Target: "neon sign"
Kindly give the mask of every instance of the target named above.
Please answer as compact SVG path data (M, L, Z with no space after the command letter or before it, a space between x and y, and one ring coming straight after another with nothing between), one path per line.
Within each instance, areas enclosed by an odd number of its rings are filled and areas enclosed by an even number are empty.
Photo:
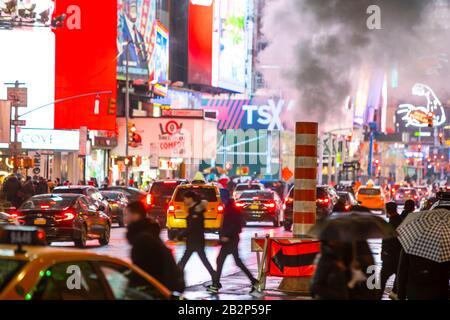
M428 127L428 114L431 112L433 115L433 126L438 127L442 125L446 122L446 117L445 110L441 102L432 89L426 85L422 84L415 84L412 89L412 94L416 96L424 97L427 102L427 106L416 106L412 104L403 104L399 105L399 109L396 114L404 116L401 118L405 123L406 128L410 126L417 127Z

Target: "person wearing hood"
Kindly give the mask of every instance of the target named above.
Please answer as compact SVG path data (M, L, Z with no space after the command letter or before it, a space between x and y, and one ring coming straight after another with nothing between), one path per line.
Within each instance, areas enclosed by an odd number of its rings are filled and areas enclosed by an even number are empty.
M232 255L237 266L243 271L250 281L252 287L250 293L252 294L257 290L256 286L258 282L239 257L239 249L238 249L240 238L239 236L245 223L243 216L236 209L235 204L233 199L230 199L230 195L228 190L224 189L222 191L222 200L225 205L224 219L222 225L219 235L222 246L219 254L217 258L217 264L216 277L211 286L208 287L208 292L217 293L221 287L220 280L221 275L224 263L228 255Z
M184 277L182 271L178 268L170 250L165 245L159 236L160 230L159 224L146 217L146 209L143 203L139 202L133 202L127 205L125 218L128 226L127 235L127 239L131 246L131 262L136 265L153 277L170 290L174 292L182 293L185 288Z
M205 243L204 214L207 208L208 202L200 200L198 194L192 191L187 191L183 196L185 207L188 208L188 215L186 219L187 226L184 232L180 234L177 238L186 237L186 250L179 263L180 270L184 270L185 266L193 253L196 252L207 270L210 274L213 281L214 281L216 273L207 259L205 251Z

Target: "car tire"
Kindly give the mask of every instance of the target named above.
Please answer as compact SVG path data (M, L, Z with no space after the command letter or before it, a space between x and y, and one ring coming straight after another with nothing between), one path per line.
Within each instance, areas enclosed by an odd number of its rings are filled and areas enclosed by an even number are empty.
M99 239L99 242L101 246L105 246L109 244L110 238L110 233L111 229L109 225L107 225L102 235Z
M168 238L171 242L172 241L177 237L178 233L178 231L177 230L169 229L167 230Z
M73 242L75 242L75 246L79 248L85 248L87 244L87 230L85 225L84 224L81 228L79 236L80 237Z

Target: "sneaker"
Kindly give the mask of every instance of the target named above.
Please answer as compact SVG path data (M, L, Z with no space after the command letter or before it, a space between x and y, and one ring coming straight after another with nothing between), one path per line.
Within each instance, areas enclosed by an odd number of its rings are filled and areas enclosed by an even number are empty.
M207 291L211 293L214 293L215 294L219 292L219 288L213 285L209 285L208 287L207 285Z

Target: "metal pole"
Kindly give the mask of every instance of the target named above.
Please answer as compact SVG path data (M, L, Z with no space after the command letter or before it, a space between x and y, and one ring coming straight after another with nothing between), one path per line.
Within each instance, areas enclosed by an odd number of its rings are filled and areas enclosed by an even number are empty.
M368 175L370 179L372 176L372 168L373 153L374 135L373 129L371 129L370 134L369 152L368 167Z
M318 185L322 185L323 181L323 174L322 176L323 170L323 162L324 144L324 139L323 135L320 135L319 138L319 156L318 175L317 179L318 181Z
M128 158L129 154L129 132L128 128L129 122L130 97L129 86L129 48L130 42L128 42L126 46L126 66L125 71L126 69L125 97L125 130L126 134L125 135L126 139L125 144L125 157ZM125 167L125 184L128 185L129 178L128 176L129 174L128 163Z

